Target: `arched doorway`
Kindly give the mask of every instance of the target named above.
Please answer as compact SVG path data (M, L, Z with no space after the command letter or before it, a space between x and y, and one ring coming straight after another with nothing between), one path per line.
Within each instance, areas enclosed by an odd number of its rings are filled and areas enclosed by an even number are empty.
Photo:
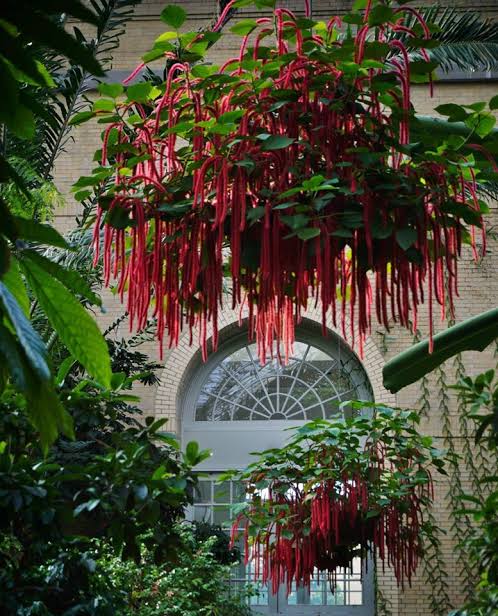
M241 487L230 483L218 484L215 475L229 468L244 468L251 460L251 452L282 446L288 436L287 429L315 418L327 418L342 412L338 406L349 399L373 400L372 388L361 362L339 336L332 332L325 338L320 327L310 323L298 328L293 352L286 366L270 359L263 367L259 364L255 345L248 342L246 331L239 331L233 335L221 338L222 342L206 363L192 361L185 376L188 381L181 401L182 419L182 443L195 439L202 447L211 449L213 455L202 464L201 470L210 474L202 479L192 516L196 520L222 524L230 519L230 505L243 499ZM283 588L275 597L264 587L253 600L255 613L272 615L315 616L372 616L374 612L373 589L373 565L357 562L352 573L344 571L339 577L337 589L333 593L325 580L316 579L309 592L302 588L293 588L288 598ZM240 566L233 583L259 582L252 577L252 566Z

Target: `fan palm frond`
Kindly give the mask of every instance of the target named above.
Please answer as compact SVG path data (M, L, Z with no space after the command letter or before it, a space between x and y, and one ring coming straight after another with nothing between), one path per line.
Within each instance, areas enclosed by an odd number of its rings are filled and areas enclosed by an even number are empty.
M57 157L62 152L69 139L70 121L75 114L85 109L89 104L84 95L90 88L92 83L92 76L78 65L71 65L66 71L61 64L57 65L60 61L56 58L50 58L51 69L61 74L57 79L58 87L52 99L52 104L50 110L52 121L43 123L41 134L41 141L38 153L38 162L41 175L45 178L51 178L54 164ZM88 40L78 28L74 28L75 37L88 47L106 71L110 70L112 61L112 52L118 47L120 39L125 31L126 24L132 16L134 8L142 0L89 0L97 16L97 25L95 38Z
M421 15L428 24L435 27L432 38L439 42L439 46L426 50L431 60L438 62L440 69L444 72L455 70L467 72L498 70L498 21L484 17L475 11L459 11L454 8L442 8L438 5L420 10ZM409 36L400 32L397 36L409 46ZM407 22L407 26L415 26L417 20L411 15ZM420 53L416 50L412 50L409 55L418 57Z
M484 183L480 182L477 182L477 187L478 191L484 198L489 200L494 201L498 200L498 182L494 181L488 181Z
M10 211L15 215L31 219L36 211L39 220L44 221L50 220L55 209L62 206L64 202L63 197L53 182L43 179L25 158L11 156L8 161L13 165L23 184L30 191L28 196L20 187L18 182L12 181L0 184L0 196L9 206Z
M100 272L93 265L93 259L94 255L93 248L93 230L77 228L64 235L67 243L71 249L66 249L54 247L46 248L43 252L44 256L64 267L65 269L77 271L86 275L93 270L98 279Z

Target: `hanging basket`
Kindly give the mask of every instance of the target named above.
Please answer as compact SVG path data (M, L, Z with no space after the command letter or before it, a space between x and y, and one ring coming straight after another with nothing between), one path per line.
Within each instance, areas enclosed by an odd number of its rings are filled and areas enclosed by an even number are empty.
M232 543L241 532L244 536L246 561L253 560L256 578L271 585L274 594L283 583L289 593L293 584L309 588L312 579L318 575L327 575L333 589L339 569L352 569L354 559L372 554L392 567L398 584L410 583L423 551L423 537L432 530L424 521L424 510L433 503L432 467L444 472L440 453L431 446L430 438L419 435L414 427L418 418L416 414L383 408L371 418L362 417L333 421L317 420L299 428L284 448L266 451L243 472L233 472L223 477L246 483L247 501L238 506L232 530Z
M473 242L473 226L482 226L471 161L447 144L427 152L422 143L410 144L409 127L414 114L410 96L410 80L430 82L434 66L423 49L430 44L430 30L415 10L404 6L349 14L346 25L337 16L326 23L298 17L286 9L276 9L271 16L237 22L232 29L243 37L239 55L219 67L200 62L234 4L230 1L213 32L183 35L175 48L173 32L159 38L146 60L167 57L167 79L160 87L145 83L128 86L126 101L108 99L120 93L101 87L109 98L95 102L94 114L106 123L100 161L92 179L100 195L95 235L95 260L103 256L106 284L116 277L119 294L126 303L132 327L142 328L151 316L156 318L161 349L166 331L170 345L176 345L183 328L198 328L202 350L206 357L208 324L212 324L214 348L217 343L218 318L224 296L231 295L233 308L247 311L250 335L258 341L261 362L276 348L279 359L286 359L292 347L295 326L310 305L321 305L324 329L328 319L355 345L355 334L361 350L371 328L372 310L385 329L395 322L416 329L418 306L427 298L431 334L433 301L452 311L457 287L457 261L463 241ZM421 59L410 64L407 49L416 50Z

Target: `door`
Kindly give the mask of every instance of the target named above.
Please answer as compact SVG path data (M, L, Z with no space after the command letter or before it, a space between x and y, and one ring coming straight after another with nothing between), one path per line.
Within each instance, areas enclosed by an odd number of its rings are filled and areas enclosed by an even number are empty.
M206 362L196 364L185 377L186 385L181 403L182 443L194 440L213 454L199 467L199 471L216 474L231 468L243 468L252 460L251 452L282 446L288 437L287 429L317 418L327 418L345 411L339 407L341 402L353 399L372 400L372 390L363 366L342 339L332 332L325 338L320 327L309 326L298 328L292 354L285 365L270 358L263 366L259 363L256 346L247 342L247 331L224 339L221 331L219 348ZM338 575L337 589L333 592L318 574L309 591L303 588L292 588L289 597L283 587L275 596L255 578L253 562L246 566L242 564L234 571L230 584L232 589L250 582L257 591L250 601L255 614L301 616L372 616L374 612L372 566L361 573L361 563L357 561L352 572L343 572ZM201 487L191 514L195 520L230 526L231 506L245 498L240 486L230 483L218 486L213 476L201 480Z

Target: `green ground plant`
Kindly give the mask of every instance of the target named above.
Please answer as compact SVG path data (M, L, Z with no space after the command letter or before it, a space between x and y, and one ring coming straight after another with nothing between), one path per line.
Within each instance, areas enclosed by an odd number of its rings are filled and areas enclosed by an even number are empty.
M127 614L137 588L133 585L126 586L126 572L144 569L149 577L156 575L162 579L179 560L188 558L185 552L189 546L184 530L179 525L194 495L196 480L193 468L209 454L199 449L196 443L190 443L182 454L175 438L165 431L164 421L142 417L130 388L134 380L155 381L147 359L125 345L114 342L110 345L114 368L128 370L114 373L112 389L104 389L96 382L81 378L78 366L73 364L58 392L74 422L75 440L60 437L44 457L37 434L25 413L26 400L13 390L5 390L0 401L0 515L0 603L7 614L114 614L115 605L122 605ZM104 574L107 561L124 576L120 583ZM214 577L206 570L206 584ZM219 564L224 571L229 564L226 560ZM209 540L205 533L200 545ZM190 549L189 561L195 560ZM151 588L143 585L141 592Z

